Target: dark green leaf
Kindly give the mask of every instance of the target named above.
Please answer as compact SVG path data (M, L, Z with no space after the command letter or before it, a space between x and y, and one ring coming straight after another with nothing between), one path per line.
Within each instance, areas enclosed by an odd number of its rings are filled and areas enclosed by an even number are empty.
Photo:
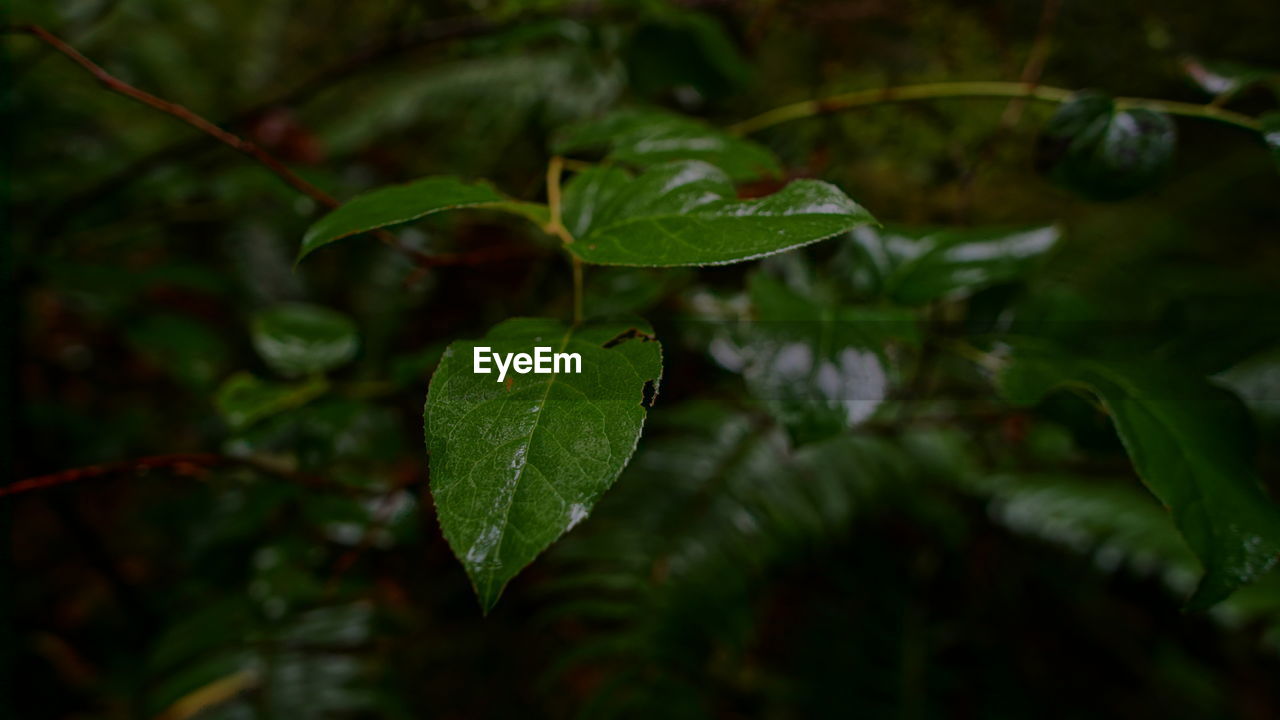
M1113 478L1097 479L1055 475L995 475L980 473L969 479L969 489L991 499L994 518L1017 532L1046 539L1095 556L1100 566L1115 567L1123 563L1138 571L1159 569L1168 585L1176 591L1189 592L1194 589L1198 569L1195 557L1170 523L1160 505L1141 489Z
M329 384L320 376L298 383L281 383L262 380L245 371L229 377L219 389L215 398L215 404L232 429L241 430L268 416L305 404L327 391Z
M584 306L589 317L607 318L637 314L647 310L689 282L695 272L685 268L659 269L623 267L598 267L587 274L587 282L584 291Z
M603 210L632 180L631 174L619 168L611 166L597 166L576 174L565 184L563 192L562 209L562 225L576 238L583 237Z
M734 337L725 334L712 344L712 353L724 367L741 372L750 391L787 430L797 443L806 443L832 436L868 420L886 399L898 372L889 360L889 347L896 342L914 342L918 334L913 313L907 310L839 306L802 297L768 274L757 273L750 280L750 295L757 318Z
M1081 357L1038 343L1023 340L1013 346L1011 359L999 377L1002 393L1018 404L1033 404L1062 384L1086 387L1098 396L1110 415L1143 483L1172 511L1174 522L1206 570L1189 606L1198 610L1212 605L1273 567L1280 552L1280 509L1269 501L1251 464L1251 425L1237 398L1195 376L1186 376L1149 363L1106 361Z
M1042 133L1038 149L1038 163L1057 182L1089 198L1099 200L1116 200L1131 196L1153 184L1171 164L1176 143L1176 132L1172 121L1164 114L1141 108L1119 110L1111 98L1100 93L1085 91L1078 94L1055 113Z
M1236 62L1222 61L1204 61L1194 58L1185 58L1183 62L1183 67L1189 77L1206 92L1212 96L1228 98L1251 86L1258 85L1266 85L1278 96L1280 96L1280 72Z
M720 98L745 85L750 79L752 68L721 21L708 13L686 10L674 4L648 5L646 12L656 16L652 21L637 28L630 38L625 53L630 84L639 92L648 95L660 95L677 89L686 97L704 98Z
M630 109L617 111L598 119L583 122L566 128L553 146L555 152L562 154L607 147L606 159L646 168L675 160L700 160L721 168L734 180L749 180L765 175L777 175L780 171L779 163L769 150L754 142L740 138L698 120L660 110L646 109Z
M358 346L358 337L354 323L347 316L324 307L300 303L282 303L257 312L251 322L252 341L257 352L272 369L288 377L329 370L347 363L355 356Z
M584 518L621 472L636 447L646 414L643 403L647 384L659 381L662 355L646 324L615 323L570 327L549 319L514 319L498 325L479 341L456 341L446 351L432 379L425 410L426 432L431 459L431 486L444 536L468 573L485 612L493 607L507 582L568 529ZM474 351L478 347L489 347L493 353L533 353L536 346L581 355L581 373L508 374L504 382L497 381L498 375L473 373Z
M855 257L851 270L864 277L864 284L875 294L908 305L923 304L937 299L963 296L985 287L1022 278L1049 252L1056 246L1061 234L1055 225L1042 225L1019 228L925 229L880 229L869 227L859 228L852 233L851 242Z
M546 208L540 205L512 200L486 184L466 182L452 177L429 177L407 184L382 188L356 197L324 216L310 227L304 236L298 257L299 261L315 250L343 238L364 232L405 223L446 210L466 208L485 208L518 214L540 223L546 223Z
M664 267L669 266L728 264L748 260L799 247L874 221L871 215L831 184L813 180L794 181L770 197L736 202L729 176L705 162L689 161L656 166L621 186L609 180L607 200L594 214L587 230L567 249L584 261L597 264Z
M165 313L146 317L129 331L128 338L141 354L163 368L178 380L194 389L208 391L226 369L228 352L225 342L206 324L185 316Z

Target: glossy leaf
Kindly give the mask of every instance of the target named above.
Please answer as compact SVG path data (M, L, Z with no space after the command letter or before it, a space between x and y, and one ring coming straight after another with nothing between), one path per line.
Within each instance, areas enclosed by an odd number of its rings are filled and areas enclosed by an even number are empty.
M1265 113L1260 119L1260 130L1264 141L1269 150L1278 170L1280 170L1280 111Z
M1060 475L1021 474L1016 476L981 473L968 479L968 489L990 499L992 517L1016 532L1041 538L1093 556L1099 566L1106 568L1127 568L1143 574L1157 571L1174 592L1189 593L1194 589L1199 570L1195 557L1169 521L1166 513L1152 497L1139 488L1115 478L1098 479Z
M632 180L632 175L623 169L612 166L603 165L593 167L576 174L564 185L562 205L562 223L574 238L583 237L606 206L616 198L619 194Z
M689 161L656 166L622 185L610 179L585 230L567 250L588 263L656 267L725 264L749 260L809 244L874 221L870 214L833 185L815 180L797 180L771 196L753 200L737 201L728 175L705 162Z
M571 328L550 319L514 319L494 327L480 340L454 342L446 351L432 379L425 409L426 436L431 457L431 486L444 536L467 571L485 612L493 607L507 582L566 531L583 519L620 473L636 447L644 422L646 385L657 382L661 373L661 349L644 323L609 323ZM481 345L497 353L533 353L536 346L581 355L581 373L510 374L500 383L496 374L473 373L473 351Z
M360 233L410 222L441 211L466 208L499 210L520 215L541 223L546 223L546 208L541 205L517 201L506 197L488 184L463 181L453 177L429 177L406 184L381 188L356 197L327 214L311 226L305 234L298 257L299 261L315 250L338 240Z
M1018 228L893 229L858 228L850 236L854 258L850 270L860 276L862 285L874 294L907 305L924 304L937 299L964 296L982 288L1023 278L1056 246L1061 236L1059 229L1051 224Z
M251 321L251 334L254 347L266 363L275 371L288 377L330 370L349 362L355 355L358 348L358 338L355 325L347 316L327 308L303 303L282 303L257 312Z
M1171 164L1176 143L1176 131L1172 121L1164 114L1141 108L1118 110L1110 96L1085 90L1060 107L1044 129L1038 146L1038 164L1047 171L1053 180L1089 198L1099 200L1119 200L1138 193L1153 184Z
M215 406L233 430L242 430L269 416L306 404L328 390L328 384L321 376L297 383L284 383L263 380L247 372L240 372L227 379L215 394Z
M627 109L613 112L601 118L570 126L562 132L552 148L561 154L606 147L606 159L645 168L676 160L700 160L719 167L734 180L749 180L765 175L777 175L781 169L777 160L769 150L754 142L736 137L720 129L695 119L655 109Z
M1273 567L1280 556L1280 509L1267 498L1251 462L1251 427L1243 407L1234 396L1193 376L1186 376L1149 363L1107 361L1081 357L1041 344L1024 341L1014 344L1010 361L999 377L1002 392L1015 403L1032 405L1053 389L1065 384L1089 388L1108 410L1141 480L1171 512L1184 538L1206 571L1188 606L1197 610L1211 606Z
M887 398L899 372L890 359L891 345L916 342L918 333L913 312L904 309L852 307L820 302L800 295L770 275L758 272L750 279L750 295L756 318L734 335L726 334L712 342L712 354L724 367L741 373L752 395L784 426L796 442L803 444L835 435L869 420Z
M1264 68L1236 62L1222 61L1205 61L1194 58L1185 58L1183 62L1183 68L1189 77L1210 96L1228 98L1254 85L1266 85L1280 98L1280 72Z

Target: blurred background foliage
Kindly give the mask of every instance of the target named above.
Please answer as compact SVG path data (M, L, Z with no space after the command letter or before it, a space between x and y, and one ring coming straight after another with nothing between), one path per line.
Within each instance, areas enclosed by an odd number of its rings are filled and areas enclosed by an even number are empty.
M404 241L431 254L497 248L496 262L427 269L369 239L344 243L292 268L298 240L319 209L260 167L167 117L103 89L79 68L28 38L5 37L11 255L18 312L12 466L16 477L168 453L215 453L222 461L173 463L6 499L14 579L3 590L15 621L8 648L11 717L1086 717L1280 717L1280 579L1275 572L1205 614L1179 611L1200 570L1159 504L1139 485L1107 418L1078 396L1060 393L1029 412L1000 402L977 367L936 350L939 330L1032 329L1077 345L1121 347L1216 378L1250 406L1263 482L1280 489L1280 175L1255 138L1222 124L1177 120L1178 156L1158 186L1120 203L1094 202L1053 185L1036 167L1036 140L1053 107L1030 105L1011 123L1007 101L967 99L879 106L777 126L758 134L792 176L831 180L911 243L946 229L1052 225L1061 236L1045 258L917 299L894 294L857 234L746 267L663 271L593 267L587 274L588 313L645 312L664 341L666 379L637 456L596 511L513 583L501 605L484 620L434 521L420 424L426 382L445 344L515 315L569 313L567 264L522 226L480 214L432 219L399 232ZM488 178L517 198L540 199L549 140L563 124L628 105L658 106L727 124L790 101L911 82L1018 79L1043 21L1040 1L688 1L13 0L7 22L43 24L120 78L249 136L335 197L435 173ZM1045 84L1204 103L1247 70L1263 81L1237 89L1230 107L1255 114L1275 107L1280 5L1252 0L1063 2L1049 26ZM788 320L888 313L885 296L915 308L924 330L843 339L886 387L871 413L811 413L815 399L778 382L766 350ZM734 325L754 309L786 307L777 324Z

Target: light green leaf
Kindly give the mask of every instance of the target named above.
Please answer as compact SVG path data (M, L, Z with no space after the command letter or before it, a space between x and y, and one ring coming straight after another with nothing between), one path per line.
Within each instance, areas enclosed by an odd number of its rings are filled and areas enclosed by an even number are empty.
M728 175L705 162L689 161L656 166L621 186L611 178L600 200L605 200L592 217L587 229L567 250L587 262L597 264L659 267L726 264L749 260L809 244L874 221L870 214L833 185L815 180L797 180L771 196L738 202Z
M924 304L937 299L963 296L992 285L1016 280L1026 275L1056 246L1062 234L1054 224L1017 228L885 229L862 227L852 232L851 245L855 257L851 268L875 294L908 305Z
M326 392L329 385L323 377L314 377L299 383L282 383L263 380L247 372L240 372L228 378L215 394L215 406L233 430L242 430L267 417L307 403Z
M719 167L734 180L750 180L765 175L777 175L781 169L777 160L770 151L755 142L736 137L699 120L655 109L627 109L613 112L603 117L570 126L562 132L553 146L555 153L564 154L607 147L606 159L645 168L677 160L700 160Z
M1280 509L1268 499L1251 464L1250 439L1253 433L1247 415L1236 397L1194 376L1185 376L1152 364L1108 361L1079 357L1040 343L1019 340L1013 347L1011 359L998 378L1003 393L1015 403L1031 405L1062 384L1085 387L1097 395L1111 416L1141 480L1172 513L1174 522L1206 571L1188 606L1196 610L1209 607L1269 570L1280 556Z
M431 487L443 533L469 575L484 611L492 609L507 582L561 535L585 517L623 469L635 448L644 423L646 384L657 383L661 373L661 353L646 324L621 322L571 327L550 319L513 319L495 326L480 340L455 342L447 349L433 377L425 409L426 436L431 459ZM496 373L473 373L474 350L486 346L494 353L534 353L535 347L549 347L551 352L580 354L581 373L517 374L512 370L501 383Z
M329 370L345 364L355 356L358 346L358 338L355 325L347 316L327 308L303 303L283 303L256 312L251 321L252 342L258 353L273 370L288 377Z
M467 182L453 177L429 177L406 184L382 188L356 197L321 218L308 229L304 236L298 257L299 261L315 250L338 240L360 233L405 223L445 210L469 208L499 210L523 216L541 224L547 221L546 206L513 200L503 195L488 184Z

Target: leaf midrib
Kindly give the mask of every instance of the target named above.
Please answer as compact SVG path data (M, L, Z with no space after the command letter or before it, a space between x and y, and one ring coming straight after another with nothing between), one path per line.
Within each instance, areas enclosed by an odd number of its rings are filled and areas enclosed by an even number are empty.
M508 534L507 529L509 525L509 514L526 468L532 460L528 453L532 443L532 438L536 434L540 424L541 416L545 413L550 392L560 373L553 371L547 382L534 422L533 426L525 437L526 449L525 461L520 467L513 481L514 486L501 516L502 535L494 549L495 556L499 559ZM487 577L485 599L487 605L489 601L488 595L491 591L497 567L491 562L486 573ZM564 352L577 326L571 326L565 334L556 352Z

